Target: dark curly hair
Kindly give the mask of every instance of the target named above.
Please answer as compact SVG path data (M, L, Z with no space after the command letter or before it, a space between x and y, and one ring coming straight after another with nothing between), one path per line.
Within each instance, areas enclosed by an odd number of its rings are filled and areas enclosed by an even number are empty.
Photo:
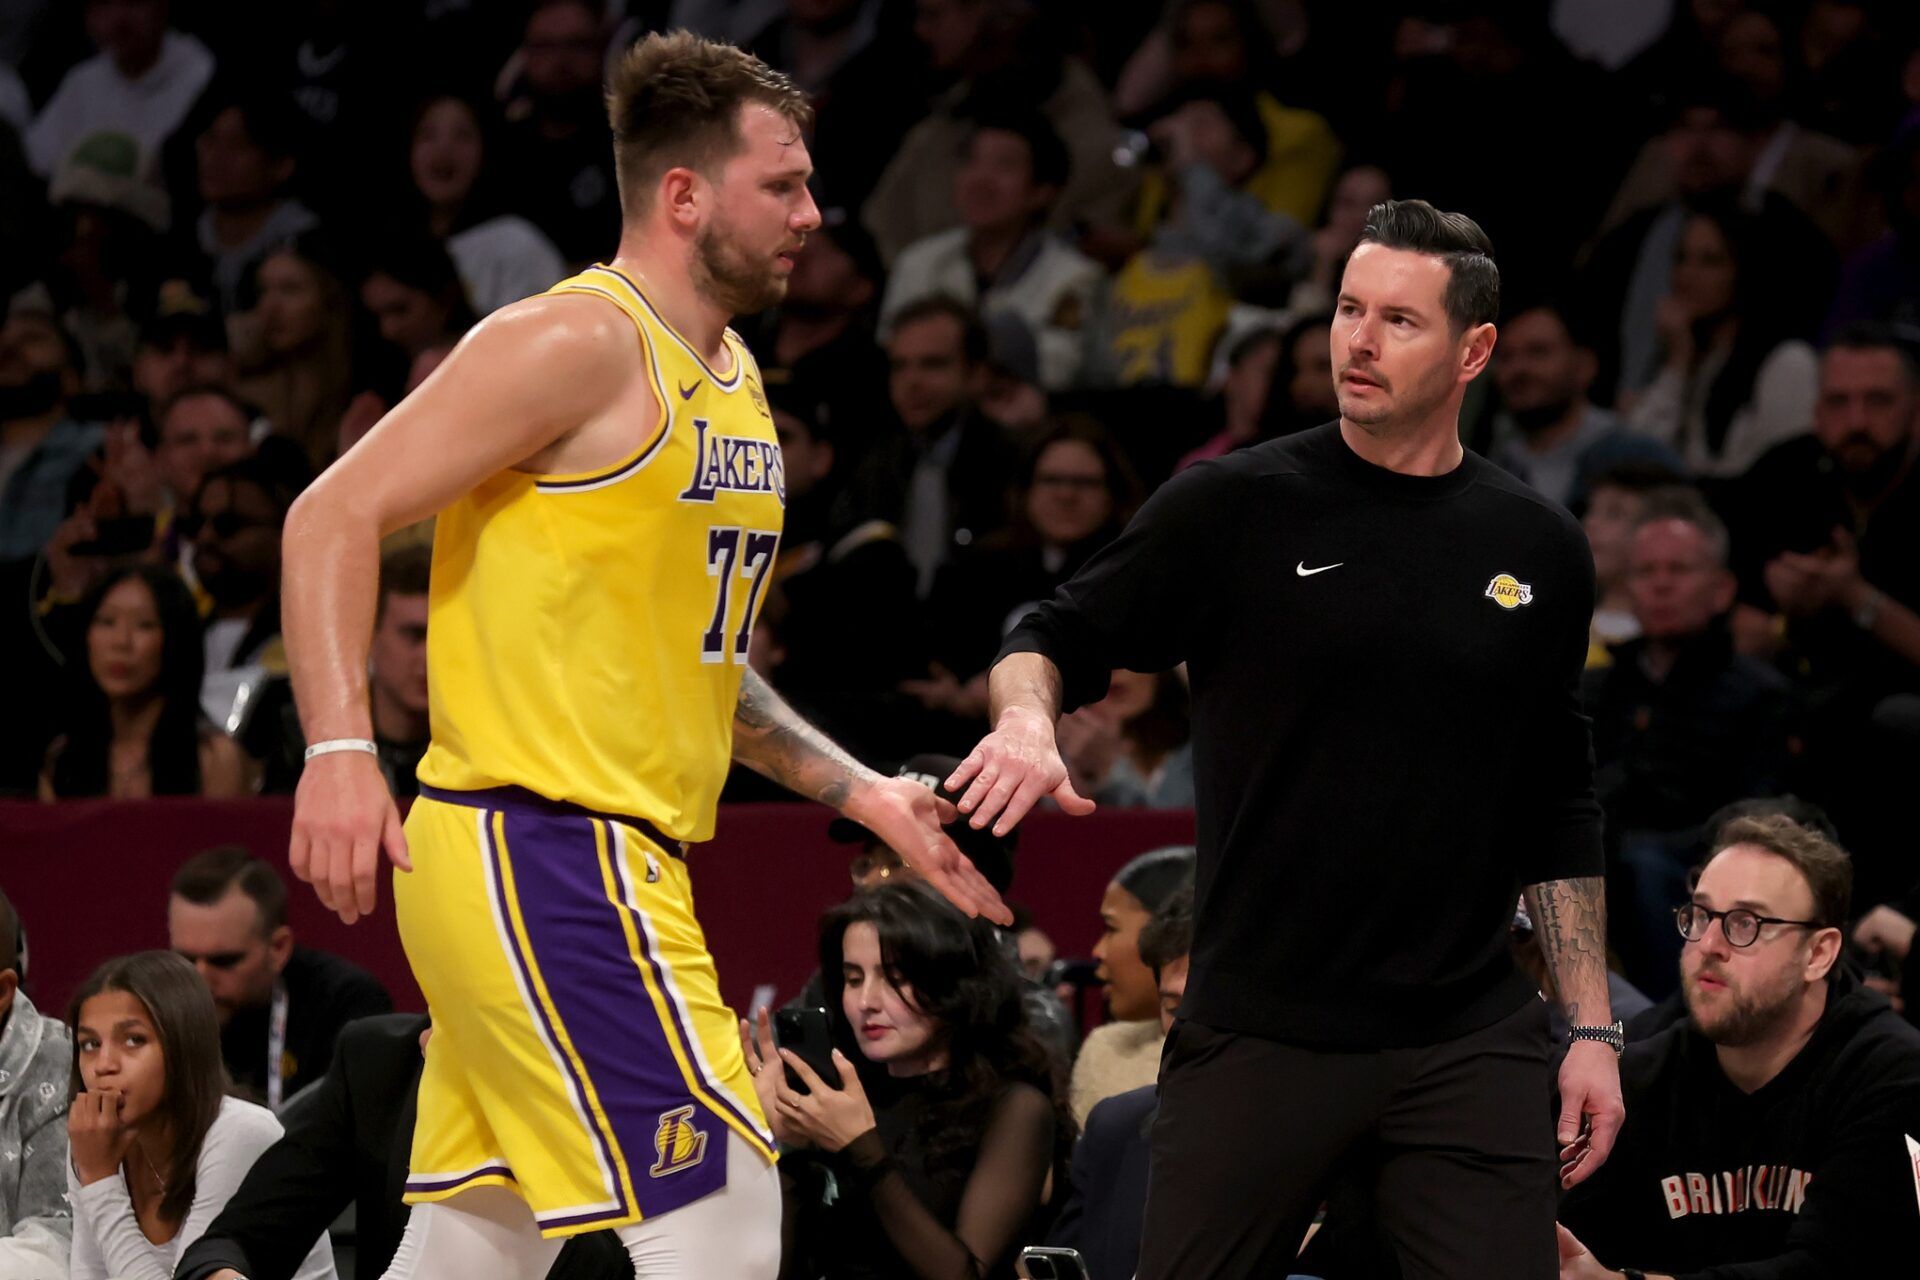
M1028 1083L1044 1092L1055 1106L1055 1172L1064 1172L1075 1131L1057 1064L1028 1024L1023 1000L1024 982L996 929L984 919L970 919L923 884L888 884L861 891L823 916L820 923L819 954L823 995L837 1045L865 1080L885 1070L865 1057L844 1012L843 943L848 927L865 922L875 927L888 977L916 1009L936 1022L947 1037L948 1065L933 1082L935 1094L920 1135L930 1166L971 1160L995 1104L1009 1084Z

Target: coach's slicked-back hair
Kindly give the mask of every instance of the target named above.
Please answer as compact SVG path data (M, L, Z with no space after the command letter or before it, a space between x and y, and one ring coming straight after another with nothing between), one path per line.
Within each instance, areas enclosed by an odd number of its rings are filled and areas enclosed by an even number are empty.
M1386 201L1371 208L1359 241L1439 257L1449 266L1450 278L1444 297L1444 306L1454 332L1494 321L1500 310L1500 281L1490 239L1475 221L1463 214L1441 211L1422 199Z
M649 35L630 48L611 73L607 96L623 210L628 219L646 210L655 183L669 168L688 167L709 175L740 149L739 112L748 103L769 106L804 131L812 121L812 105L791 79L740 49L683 31Z

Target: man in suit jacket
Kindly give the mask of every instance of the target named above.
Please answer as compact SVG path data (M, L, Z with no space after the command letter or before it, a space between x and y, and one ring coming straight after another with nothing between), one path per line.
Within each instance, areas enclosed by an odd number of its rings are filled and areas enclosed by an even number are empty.
M359 1019L343 1028L327 1074L289 1103L280 1116L286 1134L262 1155L205 1234L186 1250L176 1268L175 1280L289 1280L313 1241L351 1202L356 1206L357 1275L378 1277L388 1268L402 1236L409 1213L401 1198L407 1171L424 1058L420 1041L430 1024L424 1015L391 1014ZM570 1238L549 1273L548 1280L633 1280L632 1262L611 1230Z

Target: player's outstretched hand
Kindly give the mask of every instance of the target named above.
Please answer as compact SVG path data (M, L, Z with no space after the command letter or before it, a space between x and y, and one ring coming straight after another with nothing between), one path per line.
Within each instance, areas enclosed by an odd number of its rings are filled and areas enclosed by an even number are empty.
M850 800L844 812L872 832L894 850L934 888L969 916L983 916L1003 926L1012 924L1013 916L995 889L943 831L943 826L957 817L954 807L925 786L906 778L887 778L874 782Z
M995 835L1004 836L1013 829L1042 797L1052 796L1064 812L1078 817L1093 812L1096 806L1074 790L1058 748L1055 726L1036 713L1017 707L1005 710L995 728L977 745L945 783L949 793L966 789L957 805L961 813L970 815L970 825L978 830L992 823Z
M374 757L362 752L340 752L316 757L307 763L298 784L289 853L290 867L299 879L312 884L323 905L351 924L374 909L382 850L400 871L412 870L398 812Z

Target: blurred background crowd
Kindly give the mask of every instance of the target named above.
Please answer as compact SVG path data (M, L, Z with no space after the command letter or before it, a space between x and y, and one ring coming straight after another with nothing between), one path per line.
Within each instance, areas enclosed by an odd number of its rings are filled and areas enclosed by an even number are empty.
M823 213L778 308L735 321L761 364L786 460L788 524L751 660L801 710L887 773L923 752L964 754L985 728L985 675L1005 631L1116 534L1147 493L1180 468L1336 417L1328 339L1342 267L1376 201L1416 196L1476 218L1494 240L1505 298L1492 371L1469 391L1465 441L1572 511L1588 530L1600 582L1587 672L1619 970L1654 1001L1675 991L1682 940L1670 917L1727 806L1767 799L1836 834L1853 856L1849 933L1868 981L1897 997L1920 903L1907 791L1920 754L1920 7L1892 0L763 0L0 0L0 795L45 799L290 793L303 751L279 636L280 530L291 501L491 312L615 252L620 220L602 72L641 33L678 25L741 44L794 77L816 102L814 193ZM1190 807L1193 767L1183 675L1116 672L1107 698L1064 719L1060 737L1080 791L1114 807ZM372 713L384 771L405 797L426 741L429 523L388 540L371 662ZM1149 982L1124 1017L1147 1029L1112 1052L1149 1062L1159 1046ZM1138 931L1167 894L1122 892L1120 932ZM875 907L821 949L895 919ZM956 1212L965 1178L920 1191ZM745 775L729 799L780 799ZM869 847L855 876L900 870Z

